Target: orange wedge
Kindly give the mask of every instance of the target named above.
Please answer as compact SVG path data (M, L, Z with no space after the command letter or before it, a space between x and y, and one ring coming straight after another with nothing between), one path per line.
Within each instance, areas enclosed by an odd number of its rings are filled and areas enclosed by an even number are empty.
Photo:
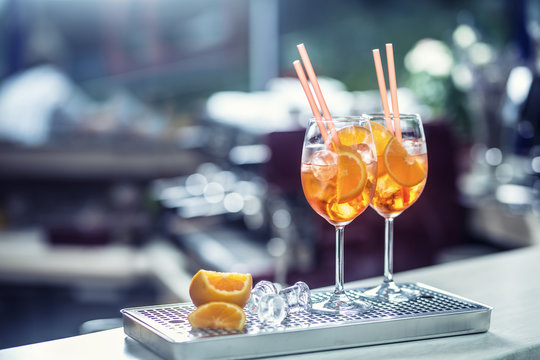
M203 270L199 270L192 279L190 284L189 291L192 301L195 306L199 306L211 302L220 301L234 304L243 308L247 303L250 296L252 285L252 274L230 273Z
M383 155L384 161L384 165L392 179L402 186L410 187L418 184L423 180L424 180L427 174L425 170L413 155L409 155L404 147L399 142L396 138L392 138L386 147Z
M237 305L225 302L210 302L199 307L188 315L188 320L192 327L197 328L226 329L224 330L242 330L245 324L246 316L242 308Z
M342 147L339 149L338 158L337 185L337 198L338 202L345 202L353 199L359 195L365 187L367 180L367 174L366 167L360 156L356 151L352 151Z

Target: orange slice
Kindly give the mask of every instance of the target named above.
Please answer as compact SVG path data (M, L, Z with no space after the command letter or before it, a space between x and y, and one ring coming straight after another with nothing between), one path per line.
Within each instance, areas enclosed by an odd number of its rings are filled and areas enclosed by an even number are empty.
M366 167L360 156L357 152L343 147L339 149L338 158L337 185L337 198L338 202L345 202L353 199L359 195L365 187L367 180L367 172Z
M392 179L402 186L410 187L416 185L426 178L427 173L417 160L413 156L408 154L405 148L401 145L397 139L393 138L388 144L384 152L384 165Z
M383 125L377 122L371 121L370 123L372 130L374 140L377 153L378 157L382 155L389 141L393 136L391 132Z
M353 206L346 202L339 203L331 200L326 207L327 214L331 221L336 222L340 222L349 221L353 219L357 216L359 212L357 207Z
M210 302L199 307L188 315L188 320L192 327L197 328L225 329L226 330L242 330L245 324L246 316L242 308L237 305L225 302Z
M247 303L250 296L252 285L252 274L230 273L203 270L199 270L192 279L190 284L189 291L192 301L195 306L199 306L210 302L221 301L235 304L243 308Z
M338 136L342 145L349 146L355 146L362 143L365 143L369 137L369 131L362 127L353 125L342 128L338 130Z
M371 121L370 123L371 125L373 136L377 154L377 159L378 163L377 167L378 171L377 170L378 177L382 177L385 173L384 166L382 163L382 157L385 149L388 143L393 137L392 133L383 125L377 122Z

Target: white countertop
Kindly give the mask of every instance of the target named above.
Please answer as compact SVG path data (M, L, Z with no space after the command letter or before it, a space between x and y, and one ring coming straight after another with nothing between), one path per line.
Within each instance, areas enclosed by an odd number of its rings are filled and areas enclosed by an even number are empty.
M281 359L394 359L523 359L540 359L540 308L537 304L540 300L540 280L536 277L540 270L540 247L530 247L523 249L425 268L397 274L396 280L406 282L421 282L494 307L491 317L491 326L487 333L449 337L321 352L317 352L278 357ZM47 342L0 350L0 359L56 359L139 359L151 360L162 359L135 341L125 336L121 328L106 331ZM358 282L346 284L351 287L376 284L380 279L369 279Z

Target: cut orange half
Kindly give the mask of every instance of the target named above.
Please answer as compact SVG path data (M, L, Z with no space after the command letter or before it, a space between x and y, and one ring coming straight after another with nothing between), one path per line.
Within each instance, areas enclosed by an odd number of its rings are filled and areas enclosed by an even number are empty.
M359 195L365 187L367 180L367 174L366 167L360 156L357 152L340 147L338 155L337 188L337 198L338 202L345 202L353 199Z
M190 284L189 291L191 299L194 305L199 306L210 302L221 301L235 304L243 308L247 303L249 299L252 286L252 274L231 273L203 270L199 270L192 279Z
M197 328L226 329L224 330L242 330L245 324L246 316L242 308L237 305L225 302L210 302L199 307L188 315L188 320L192 327Z
M427 174L425 170L419 162L417 161L413 155L409 155L404 147L399 142L396 138L393 138L388 144L384 152L384 165L392 179L402 186L410 187L418 184L423 180L424 180Z

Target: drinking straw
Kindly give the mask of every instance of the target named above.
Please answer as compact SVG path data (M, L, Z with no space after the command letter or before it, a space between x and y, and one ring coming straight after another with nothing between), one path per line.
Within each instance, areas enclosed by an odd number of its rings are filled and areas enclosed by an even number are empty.
M402 141L402 136L399 117L399 111L397 93L397 86L395 68L394 62L393 47L392 43L387 43L386 46L387 62L389 79L389 83L391 95L392 108L394 124L395 136L401 144Z
M297 45L298 50L307 73L311 82L313 89L321 107L322 112L325 119L329 121L331 120L331 116L323 96L316 76L304 44L303 43Z
M402 143L402 136L400 124L398 103L397 94L397 84L396 80L394 59L393 52L393 47L391 43L387 43L386 45L387 63L391 96L395 136L398 139L399 143ZM409 192L405 187L401 187L401 191L404 203L409 203Z
M332 119L329 111L323 96L315 73L307 52L303 43L297 45L298 50L312 86L322 111L324 117L328 122L328 127L332 136L332 137L336 144L340 144L340 141L334 126L331 121Z
M299 60L295 60L293 63L294 69L295 67L296 72L307 98L313 114L316 120L321 133L326 144L328 142L329 136L325 126L322 122L322 118L320 112L313 96L310 88L305 74L301 64Z
M380 94L384 115L386 127L393 135L394 133L392 123L390 119L390 113L387 96L387 91L385 83L384 75L380 53L379 49L372 49L373 55L376 72Z

